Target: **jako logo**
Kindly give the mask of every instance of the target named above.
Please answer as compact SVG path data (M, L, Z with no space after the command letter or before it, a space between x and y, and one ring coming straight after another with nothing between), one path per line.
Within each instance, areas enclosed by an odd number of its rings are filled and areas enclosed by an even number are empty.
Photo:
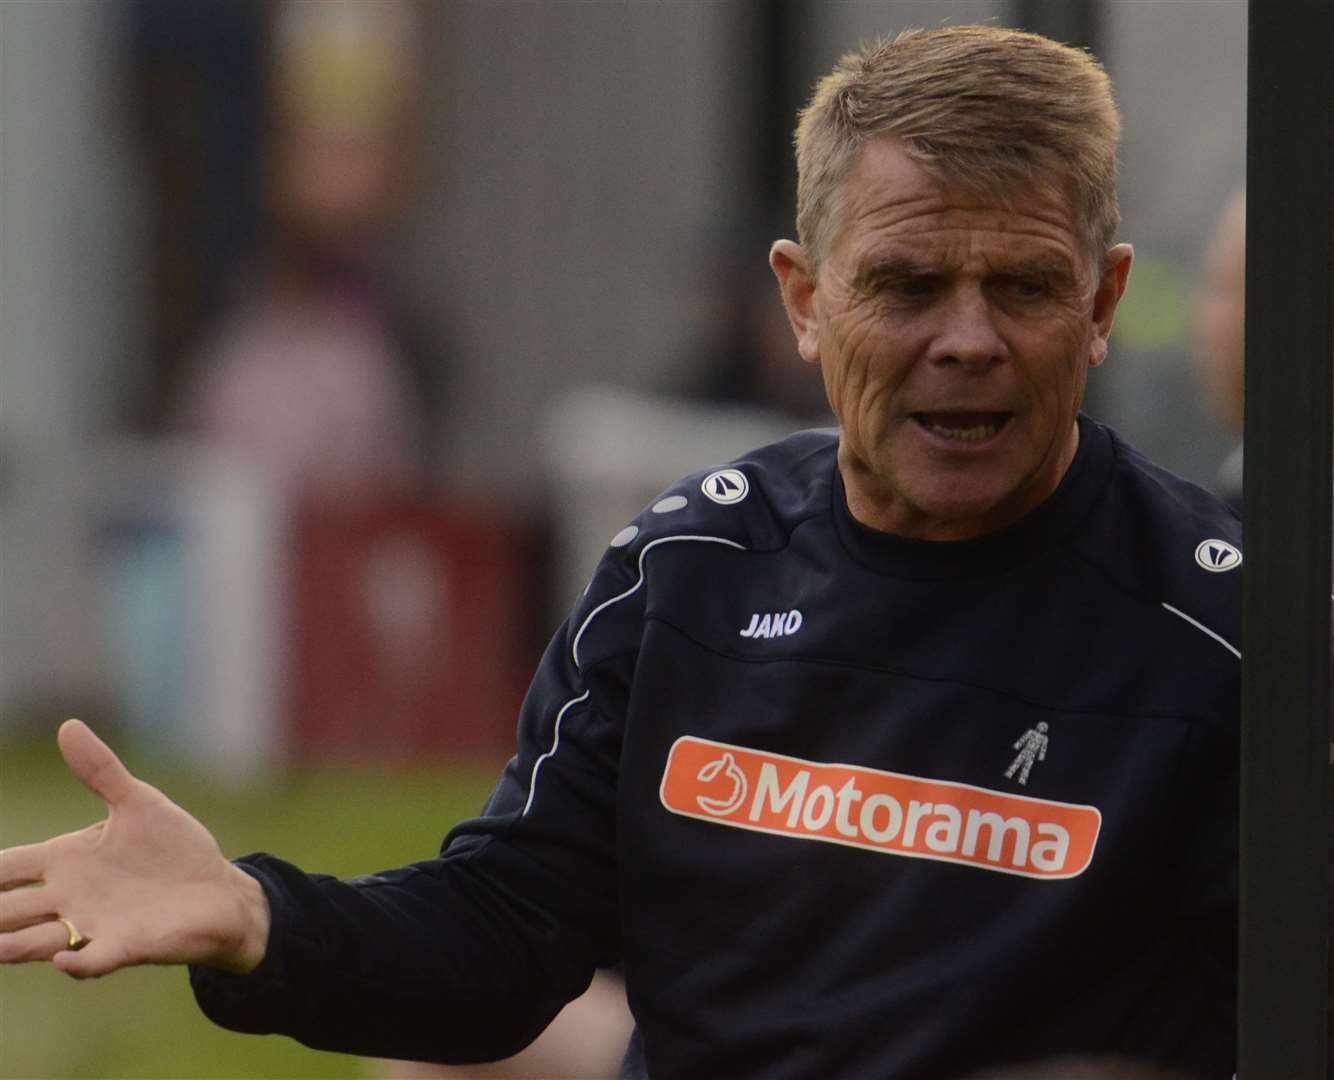
M973 786L841 764L824 764L683 735L671 747L660 788L660 801L671 813L728 826L795 838L840 844L885 854L942 861L1038 879L1063 879L1080 875L1091 863L1101 825L1101 814L1096 807L1025 797Z
M1207 571L1218 573L1234 569L1241 565L1243 557L1241 551L1229 542L1218 539L1207 539L1199 544L1194 552L1197 564Z
M803 618L800 610L767 613L762 616L757 612L752 615L750 624L739 632L739 636L750 638L769 638L794 634L802 625Z

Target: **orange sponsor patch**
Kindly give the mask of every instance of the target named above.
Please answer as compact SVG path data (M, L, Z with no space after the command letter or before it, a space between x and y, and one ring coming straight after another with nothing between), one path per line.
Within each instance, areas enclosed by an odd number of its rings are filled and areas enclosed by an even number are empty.
M815 762L683 735L671 748L659 791L663 806L673 813L736 828L863 848L884 854L943 861L1039 879L1061 879L1077 876L1090 866L1102 818L1096 807L1019 796L964 784L929 779L851 765Z

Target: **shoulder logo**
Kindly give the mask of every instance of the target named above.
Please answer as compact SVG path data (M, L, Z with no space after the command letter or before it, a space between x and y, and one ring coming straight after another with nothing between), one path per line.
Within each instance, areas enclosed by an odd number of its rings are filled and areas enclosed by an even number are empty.
M737 469L730 468L713 471L704 480L700 488L708 498L716 503L726 505L739 502L747 496L749 489L749 483L744 473Z
M1240 566L1243 560L1242 552L1235 545L1220 539L1208 539L1201 542L1195 550L1195 560L1200 567L1209 572L1218 573L1232 570Z

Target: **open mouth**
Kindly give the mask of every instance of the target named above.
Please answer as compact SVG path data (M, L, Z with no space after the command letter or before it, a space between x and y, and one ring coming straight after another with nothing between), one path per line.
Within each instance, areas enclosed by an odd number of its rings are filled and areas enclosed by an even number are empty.
M911 414L913 420L932 434L963 443L976 443L985 441L995 436L1008 422L1013 414L1006 412L916 412Z

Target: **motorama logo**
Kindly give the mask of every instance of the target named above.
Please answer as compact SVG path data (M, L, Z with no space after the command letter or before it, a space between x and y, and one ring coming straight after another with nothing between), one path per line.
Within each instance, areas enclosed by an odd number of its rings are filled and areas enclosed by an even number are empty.
M829 842L883 854L947 862L1038 879L1064 879L1080 875L1091 863L1101 825L1101 813L1096 807L1034 798L963 784L849 765L815 762L684 735L676 740L669 753L660 788L661 803L672 813L721 825L799 839Z

